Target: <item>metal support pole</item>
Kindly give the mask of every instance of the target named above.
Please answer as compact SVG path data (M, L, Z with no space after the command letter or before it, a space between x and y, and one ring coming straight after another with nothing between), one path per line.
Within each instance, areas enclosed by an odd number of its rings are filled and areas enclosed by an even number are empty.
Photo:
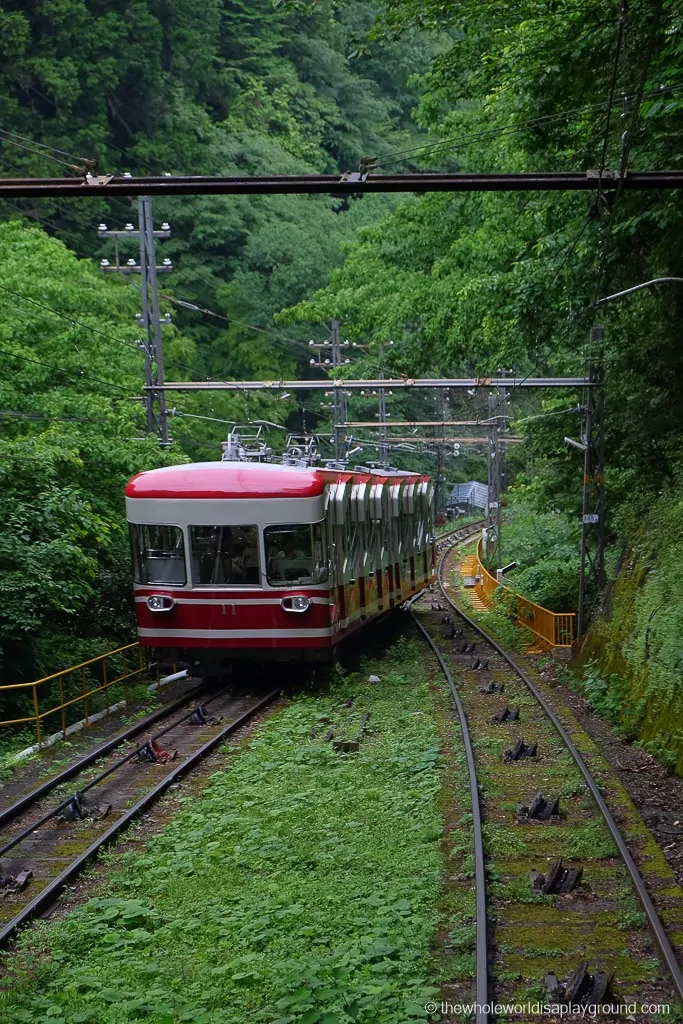
M444 426L441 440L436 440L436 450L437 460L436 475L435 498L435 513L439 515L444 513L446 504L445 485L445 428ZM442 423L445 419L444 394L444 390L441 388L438 395L439 407L438 416Z
M499 568L502 564L501 496L501 463L500 454L501 446L499 442L498 397L490 395L488 401L488 407L490 423L489 428L488 489L488 500L486 513L487 547L487 558L490 568Z
M508 392L506 387L503 384L498 390L498 457L500 469L500 494L504 493L507 489L507 446L505 437L509 432L509 421L507 413L507 402ZM499 372L504 381L507 375L507 370L503 369ZM502 547L502 533L501 535L501 549Z
M388 446L387 415L386 400L386 389L380 386L379 391L379 423L380 427L379 444L379 460L380 468L385 469L389 467ZM378 347L380 366L380 380L384 380L383 357L383 347L380 343Z
M604 551L605 547L605 497L604 490L605 444L604 361L604 327L595 326L591 329L587 376L593 386L585 389L585 414L583 440L585 446L584 459L581 553L578 614L577 621L577 638L581 638L584 634L595 604L605 583Z
M144 348L145 366L145 382L147 388L152 388L154 381L151 346L150 341L150 318L148 292L148 260L146 240L145 213L146 197L140 197L138 201L138 213L142 309L142 325L144 332L142 343ZM156 428L154 409L154 393L149 389L144 396L146 415L146 427L148 433L156 433Z
M331 325L331 337L332 369L335 381L334 394L334 453L336 462L345 462L347 458L347 444L346 425L348 420L347 403L345 389L336 383L340 378L339 371L342 365L341 343L340 336L340 321L334 320Z
M149 311L152 327L150 340L152 344L152 354L156 370L154 384L164 385L165 381L163 347L161 331L161 318L157 275L156 254L151 199L147 196L142 198L146 257L147 257L147 278L150 288L151 301ZM158 391L157 396L159 411L159 439L162 447L169 447L169 440L166 403L166 397L164 391Z
M170 238L170 225L163 223L160 230L154 230L151 199L147 196L140 196L138 203L138 230L129 222L123 230L109 230L105 224L99 224L98 234L99 238L113 238L117 258L113 267L106 258L100 262L101 271L109 273L140 274L141 282L142 312L137 318L145 333L138 343L145 353L145 397L146 427L149 434L158 432L161 445L166 446L170 443L167 425L164 364L157 278L158 272L170 272L172 268L171 261L166 258L161 266L156 265L156 238ZM119 262L119 240L131 241L138 240L140 260L137 265L134 259L128 259L124 265ZM158 420L156 414L156 402L160 410Z

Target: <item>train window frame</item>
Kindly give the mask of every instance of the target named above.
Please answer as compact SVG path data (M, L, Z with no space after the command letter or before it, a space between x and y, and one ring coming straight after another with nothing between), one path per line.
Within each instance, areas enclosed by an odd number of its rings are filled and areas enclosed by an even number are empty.
M327 550L326 519L315 522L270 524L263 527L263 545L265 561L265 575L268 586L274 589L291 588L297 586L305 586L310 587L322 585L329 582L330 570ZM269 553L269 535L274 536L278 534L290 534L303 530L307 530L310 541L310 555L304 554L299 557L311 560L311 570L308 576L302 576L296 579L289 579L274 578L271 574L271 563L272 557ZM318 557L316 550L319 544L319 562L315 564Z
M216 523L218 524L188 524L188 543L191 585L193 589L227 589L251 587L262 588L262 557L260 547L260 533L258 525L254 523L242 524ZM220 563L223 570L229 565L231 574L234 570L234 558L232 553L233 531L254 531L256 544L243 550L255 551L256 565L242 566L243 570L255 569L254 579L235 579L215 581L204 581L201 577L201 559L208 549L200 551L199 540L193 531L210 531L209 540L211 535L219 533L221 546L227 539L227 546L222 552ZM214 558L214 574L219 563L219 553L217 549ZM195 575L195 560L197 564L197 572ZM228 531L227 537L223 532Z
M188 576L186 554L186 540L183 527L178 524L138 523L129 523L133 565L133 579L137 585L149 587L166 587L183 588L187 586ZM143 565L148 565L150 557L163 558L182 566L183 576L182 581L178 580L150 579L149 572L143 573ZM178 552L176 536L176 547L162 543L155 546L148 543L143 549L143 531L165 531L174 531L180 537L180 548ZM151 556L142 552L159 551L163 550L175 552L171 554ZM149 578L143 580L143 574Z

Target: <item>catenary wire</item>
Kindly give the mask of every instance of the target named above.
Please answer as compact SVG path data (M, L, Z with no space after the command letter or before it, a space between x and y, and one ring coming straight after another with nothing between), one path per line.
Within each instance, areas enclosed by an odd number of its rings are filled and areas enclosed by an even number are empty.
M108 340L140 352L139 347L133 342L127 342L76 319L73 315L62 312L51 307L44 303L15 291L0 283L0 289L15 297L34 305L76 326L83 328Z
M429 152L443 148L453 148L483 139L518 133L530 127L542 126L580 114L603 108L608 105L608 101L600 101L595 103L554 114L542 115L509 125L467 133L432 143L427 143L410 149L398 151L373 162L373 167L381 167L388 163L403 162L410 159L410 154L422 155L425 151ZM639 99L638 104L645 98L650 98L661 95L666 92L674 92L683 89L683 83L654 90ZM625 97L625 102L630 102L637 94Z

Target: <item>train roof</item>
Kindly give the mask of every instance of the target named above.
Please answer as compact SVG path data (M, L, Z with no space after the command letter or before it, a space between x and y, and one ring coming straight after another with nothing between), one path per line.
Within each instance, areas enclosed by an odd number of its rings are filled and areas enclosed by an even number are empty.
M219 461L169 466L140 473L130 480L126 488L126 496L130 498L194 498L199 499L300 498L321 496L324 492L325 480L313 469L299 468L266 463L233 462Z

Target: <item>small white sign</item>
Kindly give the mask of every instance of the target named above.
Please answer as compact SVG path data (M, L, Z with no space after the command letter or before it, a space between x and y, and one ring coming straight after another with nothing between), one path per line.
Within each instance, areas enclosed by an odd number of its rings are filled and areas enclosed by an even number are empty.
M584 524L597 524L599 521L599 515L592 513L583 515L582 519Z

